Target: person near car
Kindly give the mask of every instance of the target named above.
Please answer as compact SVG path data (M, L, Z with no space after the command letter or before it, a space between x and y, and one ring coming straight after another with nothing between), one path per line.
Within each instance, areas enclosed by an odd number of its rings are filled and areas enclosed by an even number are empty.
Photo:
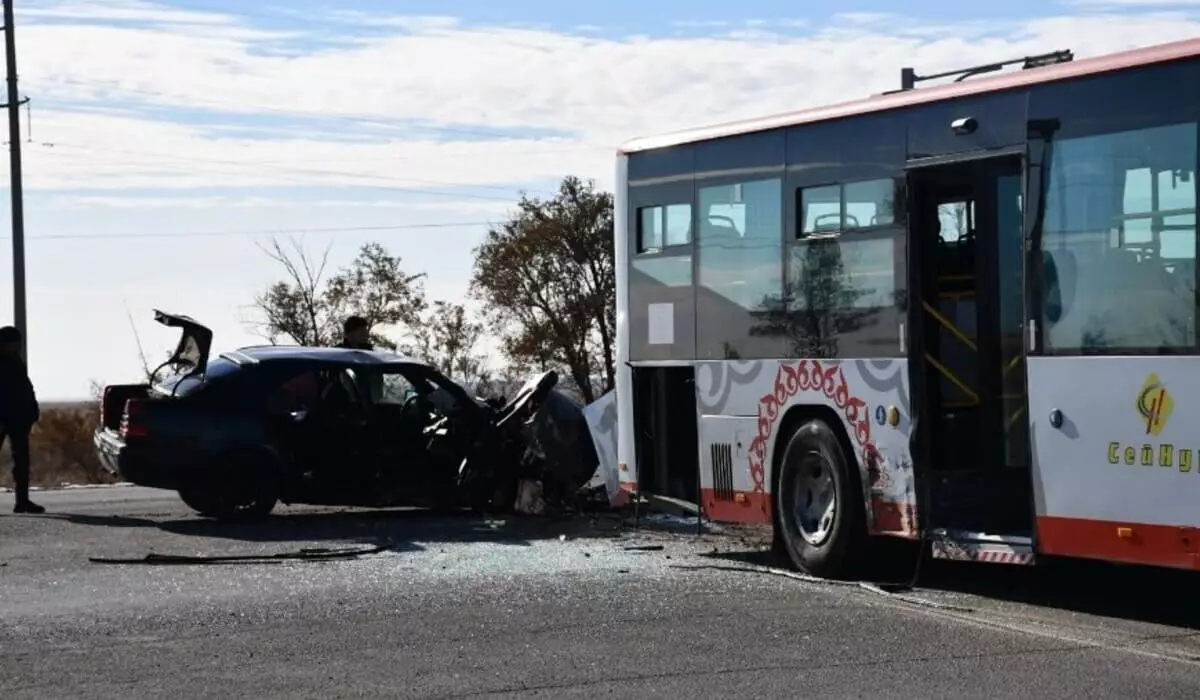
M355 315L347 318L343 324L343 340L337 347L367 350L372 350L373 348L370 338L370 325L366 319L360 316Z
M22 345L22 336L19 330L11 325L0 328L0 445L8 440L13 464L13 477L15 488L15 513L41 514L45 512L44 508L32 502L29 497L30 475L30 432L40 417L40 409L34 388L28 374L27 367L21 355Z

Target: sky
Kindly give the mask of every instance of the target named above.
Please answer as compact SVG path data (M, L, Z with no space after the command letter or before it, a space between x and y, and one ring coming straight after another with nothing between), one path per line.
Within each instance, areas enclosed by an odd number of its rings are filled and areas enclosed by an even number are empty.
M92 384L137 380L139 341L155 357L173 344L175 334L153 322L153 308L191 315L214 329L216 351L265 342L254 330L253 296L282 275L261 248L273 237L297 239L310 252L330 248L331 266L347 264L362 244L377 240L402 257L407 271L427 273L429 298L465 302L475 248L491 223L503 220L523 193L547 197L568 173L613 187L616 146L634 137L847 100L897 87L902 65L930 72L1067 48L1085 56L1200 35L1200 0L1068 0L1060 2L950 3L921 0L683 2L674 0L568 3L539 0L426 0L350 2L191 0L155 3L130 0L16 0L19 89L31 102L22 113L30 373L43 400L83 398ZM7 168L0 167L5 194L0 201L0 325L12 319L11 235Z

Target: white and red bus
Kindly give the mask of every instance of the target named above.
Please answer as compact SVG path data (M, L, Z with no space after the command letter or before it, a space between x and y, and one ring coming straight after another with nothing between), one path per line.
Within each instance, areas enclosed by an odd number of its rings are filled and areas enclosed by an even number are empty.
M1080 60L1065 52L962 71L960 80L930 87L905 68L900 89L860 101L628 142L619 152L616 222L618 320L617 463L624 490L686 499L714 521L771 523L794 564L817 575L839 575L876 535L922 540L937 557L1014 564L1065 556L1183 568L1200 568L1200 346L1197 334L1197 170L1200 148L1200 39Z

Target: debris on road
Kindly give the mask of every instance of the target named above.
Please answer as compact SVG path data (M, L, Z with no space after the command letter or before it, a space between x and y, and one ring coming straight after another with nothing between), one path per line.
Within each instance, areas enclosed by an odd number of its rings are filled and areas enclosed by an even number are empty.
M646 552L657 551L662 551L665 547L662 545L630 545L623 548L627 551L642 551Z
M119 558L89 557L89 562L103 564L188 565L238 563L272 563L291 560L314 561L333 560L355 558L383 552L391 548L392 544L380 544L365 548L344 548L340 549L320 548L308 548L297 551L268 554L226 555L171 555L151 553L139 558Z

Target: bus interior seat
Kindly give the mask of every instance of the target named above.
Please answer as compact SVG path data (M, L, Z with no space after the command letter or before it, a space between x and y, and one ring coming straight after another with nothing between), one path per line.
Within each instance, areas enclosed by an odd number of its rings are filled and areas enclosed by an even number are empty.
M1106 347L1143 345L1176 346L1183 342L1184 331L1177 325L1180 318L1194 318L1192 298L1178 293L1177 286L1159 258L1140 259L1137 253L1126 249L1078 246L1071 250L1046 251L1045 264L1054 269L1060 314L1057 319L1047 317L1053 346L1088 345L1087 339ZM1119 328L1111 327L1108 318L1125 319ZM1053 294L1047 294L1047 305L1054 301ZM1088 271L1080 277L1080 269Z

